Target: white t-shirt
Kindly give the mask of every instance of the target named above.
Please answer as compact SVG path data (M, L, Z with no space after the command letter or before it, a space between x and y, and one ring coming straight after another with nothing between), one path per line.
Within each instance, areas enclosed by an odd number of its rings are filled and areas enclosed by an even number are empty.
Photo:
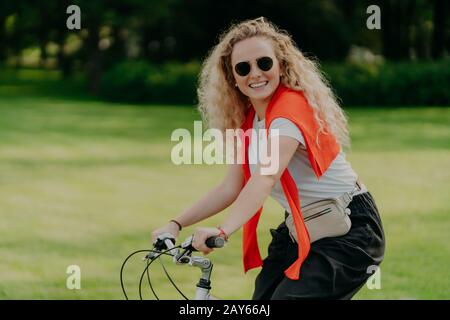
M345 157L345 153L341 150L337 156L330 165L326 172L318 180L310 164L303 136L301 132L293 122L285 118L275 118L271 124L270 129L278 129L279 136L288 136L293 138L300 142L298 147L288 165L288 169L298 188L301 207L322 199L338 197L346 192L350 192L354 189L357 178L357 174L353 170L350 164ZM265 119L259 121L256 113L253 123L253 127L258 134L253 134L250 142L248 151L250 171L253 175L260 158L257 148L263 144L267 145L267 138L265 134L261 134L257 131L265 128ZM290 212L290 207L284 195L280 181L278 181L272 190L271 195L284 209ZM272 130L269 134L275 134ZM259 144L256 140L259 139Z

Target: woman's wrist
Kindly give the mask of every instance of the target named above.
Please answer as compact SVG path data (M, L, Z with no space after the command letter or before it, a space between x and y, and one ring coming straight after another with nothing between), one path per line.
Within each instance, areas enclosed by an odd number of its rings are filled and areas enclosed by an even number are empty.
M221 232L217 235L220 237L224 238L225 241L228 241L229 237L228 233L220 226L215 227Z
M181 232L182 228L181 222L180 224L177 220L173 219L168 222L175 224L178 228L179 232L180 230Z

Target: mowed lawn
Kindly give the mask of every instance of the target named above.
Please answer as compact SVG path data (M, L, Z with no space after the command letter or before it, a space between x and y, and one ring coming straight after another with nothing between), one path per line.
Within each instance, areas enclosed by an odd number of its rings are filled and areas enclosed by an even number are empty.
M173 165L170 158L172 148L176 143L169 139L174 128L186 128L193 132L193 121L200 119L194 108L186 106L148 106L104 103L91 100L70 99L24 94L0 94L0 299L123 299L118 276L122 262L131 251L150 248L150 230L162 225L222 180L226 169L225 165ZM450 216L449 193L450 137L450 108L417 107L412 108L366 108L348 110L353 148L346 156L376 199L384 224L387 240L385 260L381 266L381 289L370 290L365 286L355 299L450 299ZM209 256L215 264L212 278L213 292L222 299L250 299L257 270L243 274L241 258L241 233L236 233L224 249L217 250ZM270 240L269 229L282 222L283 210L270 198L266 203L259 230L262 253L267 254L266 246ZM166 268L182 291L192 296L200 271L187 266L176 266L164 259ZM125 272L125 281L130 298L138 299L138 280L145 265L141 255L131 260ZM180 297L171 286L158 263L150 269L155 291L164 299L176 299ZM66 288L67 268L72 264L81 268L81 290L70 290ZM223 220L226 210L202 225L215 226ZM144 285L144 298L152 298L150 289ZM187 237L193 229L185 228L180 239Z

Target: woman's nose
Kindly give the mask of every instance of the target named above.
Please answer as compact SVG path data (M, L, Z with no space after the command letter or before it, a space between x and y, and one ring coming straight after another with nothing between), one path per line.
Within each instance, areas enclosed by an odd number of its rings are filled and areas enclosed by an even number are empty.
M258 77L262 76L262 72L261 71L258 67L256 63L253 63L251 66L250 75L249 73L250 78L260 78Z

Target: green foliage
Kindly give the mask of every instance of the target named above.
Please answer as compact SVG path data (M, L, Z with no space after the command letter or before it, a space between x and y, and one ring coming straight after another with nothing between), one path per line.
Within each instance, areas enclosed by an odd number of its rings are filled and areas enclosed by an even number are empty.
M325 64L323 69L333 89L341 100L344 106L361 105L450 105L450 61L442 60L438 62L367 64ZM102 80L101 97L111 101L143 103L164 103L195 104L197 80L200 69L200 64L195 62L185 64L177 63L170 63L160 66L154 65L142 60L133 60L117 64L105 73Z
M342 101L344 105L446 105L450 104L450 65L450 61L446 60L442 60L437 62L400 63L374 64L361 64L329 65L324 67L326 75L330 81L333 88Z
M136 102L144 101L149 95L147 84L148 77L156 72L155 68L154 68L144 61L126 61L116 65L110 70L103 75L101 86L101 95L110 100Z
M185 64L175 63L167 64L160 66L153 65L145 61L132 61L123 62L116 65L106 72L102 78L101 91L101 96L108 100L140 103L145 102L194 104L196 99L196 87L197 77L200 67L198 63L189 63Z

